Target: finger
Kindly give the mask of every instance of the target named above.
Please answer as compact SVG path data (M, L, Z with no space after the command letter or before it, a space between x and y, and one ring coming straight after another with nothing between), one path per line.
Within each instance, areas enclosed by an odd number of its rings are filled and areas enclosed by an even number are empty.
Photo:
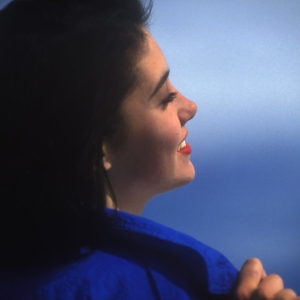
M262 264L259 260L255 258L251 258L246 261L242 267L236 283L236 289L235 294L237 298L242 300L245 299L249 299L253 293L258 287L261 281L265 278L266 278L266 274L263 268Z
M271 274L262 280L258 287L255 291L253 295L255 300L256 299L273 299L277 294L282 293L283 289L283 281L280 276L279 276L275 274ZM287 292L288 295L291 292ZM288 290L283 290L286 291Z
M286 289L282 290L276 294L274 300L294 300L299 299L294 291L290 289Z

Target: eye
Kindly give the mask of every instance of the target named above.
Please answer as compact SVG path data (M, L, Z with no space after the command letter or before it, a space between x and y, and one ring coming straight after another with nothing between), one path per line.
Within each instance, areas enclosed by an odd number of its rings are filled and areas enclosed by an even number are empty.
M178 93L176 92L172 92L171 94L170 92L166 98L162 100L161 105L162 103L163 108L166 108L170 102L172 102L176 97Z

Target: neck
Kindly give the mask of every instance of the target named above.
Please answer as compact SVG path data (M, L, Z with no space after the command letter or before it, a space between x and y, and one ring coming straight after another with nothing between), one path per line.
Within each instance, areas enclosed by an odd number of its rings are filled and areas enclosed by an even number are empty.
M144 203L143 201L139 201L136 199L123 199L126 197L120 197L116 196L116 201L117 203L115 204L112 197L110 193L106 193L106 207L113 209L115 209L130 213L136 215L141 215L144 208Z

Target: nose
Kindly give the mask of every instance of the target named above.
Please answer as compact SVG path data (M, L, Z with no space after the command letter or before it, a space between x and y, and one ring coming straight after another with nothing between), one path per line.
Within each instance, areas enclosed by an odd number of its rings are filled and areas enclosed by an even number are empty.
M196 103L190 100L185 97L180 93L179 92L178 101L178 117L182 125L183 126L184 126L186 122L193 118L196 113L197 109L197 107Z

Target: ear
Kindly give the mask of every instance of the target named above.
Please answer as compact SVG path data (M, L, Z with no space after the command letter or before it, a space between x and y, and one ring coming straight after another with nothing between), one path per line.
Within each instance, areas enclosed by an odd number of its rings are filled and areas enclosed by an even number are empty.
M103 165L105 170L107 171L111 168L111 164L108 153L108 145L106 141L103 141L102 145L103 161Z

